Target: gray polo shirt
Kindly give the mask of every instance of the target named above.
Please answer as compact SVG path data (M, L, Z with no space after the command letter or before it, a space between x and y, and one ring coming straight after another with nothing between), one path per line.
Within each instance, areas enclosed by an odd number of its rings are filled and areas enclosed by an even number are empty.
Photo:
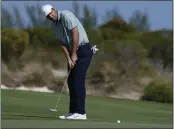
M75 15L71 12L67 10L61 11L58 10L58 22L53 22L52 26L54 31L56 35L56 39L60 40L63 43L69 47L70 51L72 50L73 41L72 36L72 32L71 30L76 27L77 27L79 34L79 46L84 44L89 43L89 40L87 36L86 32L84 28L80 22Z

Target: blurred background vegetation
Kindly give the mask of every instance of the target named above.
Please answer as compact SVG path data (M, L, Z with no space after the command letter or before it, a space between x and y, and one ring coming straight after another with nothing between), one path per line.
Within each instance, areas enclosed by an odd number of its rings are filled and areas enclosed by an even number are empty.
M85 4L80 10L78 2L73 2L73 12L80 20L86 30L92 45L97 45L100 50L98 52L93 58L87 77L86 83L87 93L94 95L103 95L112 97L133 99L137 100L140 99L149 101L153 101L171 103L173 102L172 76L173 66L173 30L165 29L152 31L147 13L138 10L134 12L127 22L116 9L112 9L106 12L105 22L101 25L97 25L97 14L95 9L91 9ZM50 22L43 16L39 5L34 6L26 5L26 11L31 23L27 27L23 23L23 19L18 8L13 7L13 13L2 5L1 34L2 32L1 45L1 83L6 86L15 88L23 85L27 87L31 87L35 86L40 87L47 86L50 90L59 91L62 86L67 71L66 67L67 65L63 53L60 49L59 45L55 43L55 38L50 26ZM82 17L79 16L81 9L83 13Z

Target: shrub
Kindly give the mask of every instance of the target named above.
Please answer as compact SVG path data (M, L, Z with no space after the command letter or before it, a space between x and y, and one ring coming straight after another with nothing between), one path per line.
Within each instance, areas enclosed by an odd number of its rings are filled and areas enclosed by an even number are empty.
M1 46L2 59L4 62L8 62L12 59L18 59L22 54L28 45L29 41L29 36L27 32L21 30L17 30L9 28L7 28L2 30L2 40L1 44L2 48Z
M105 93L109 93L114 92L121 86L127 84L131 85L129 84L136 85L134 84L138 82L137 81L136 79L140 76L144 76L145 75L141 73L145 70L146 70L144 65L147 52L145 48L141 45L141 43L135 40L121 40L117 41L105 41L103 44L103 53L99 53L95 55L95 57L92 62L92 67L90 67L90 74L92 77L90 83L93 84L96 89L99 89L99 86Z
M135 27L129 24L128 24L123 20L117 18L113 18L113 19L104 24L99 27L102 28L113 28L115 30L119 30L125 33L134 32L135 32L136 28L135 30Z
M131 25L126 23L125 21L117 18L113 18L113 19L101 25L99 28L101 32L101 34L104 40L117 40L124 39L126 34L130 33L135 32L136 29Z
M102 28L100 29L102 37L104 40L118 40L123 39L125 34L124 33L124 32L120 30L116 30L112 28Z
M41 46L39 47L43 46L50 47L54 47L58 46L56 42L56 40L55 36L53 32L50 28L36 27L35 28L27 29L26 31L29 33L30 37L30 44L34 45L35 46Z
M172 55L173 49L173 42L172 31L167 32L163 31L155 31L151 32L146 32L141 35L139 39L142 44L148 51L148 57L155 61L162 61L163 63L163 68L165 68L173 66L173 53Z
M144 63L147 52L145 48L141 45L141 43L135 40L121 40L117 42L111 48L116 50L112 51L116 60L117 60L116 66L118 70L122 73L123 72L120 76L124 74L125 75L133 77L134 75L138 75L140 71L141 73L142 68L142 64Z
M150 82L144 90L144 94L141 98L142 100L149 101L159 102L168 103L172 103L173 101L173 95L172 90L173 92L172 86L173 85L169 82L163 79L159 80L157 80Z

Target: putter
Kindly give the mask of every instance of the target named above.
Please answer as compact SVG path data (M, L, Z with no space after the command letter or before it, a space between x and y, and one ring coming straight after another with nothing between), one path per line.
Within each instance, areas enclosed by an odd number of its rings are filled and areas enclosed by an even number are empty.
M57 112L57 108L60 100L60 98L64 89L66 82L70 73L70 70L68 73L65 81L60 94L57 101L55 108L49 109L51 112Z

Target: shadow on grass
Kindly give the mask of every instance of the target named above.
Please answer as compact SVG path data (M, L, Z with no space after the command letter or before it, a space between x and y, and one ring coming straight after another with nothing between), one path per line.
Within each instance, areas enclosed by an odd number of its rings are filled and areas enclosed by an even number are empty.
M15 117L22 117L35 118L41 118L52 119L56 119L56 117L46 116L41 116L31 115L17 114L5 114L4 113L0 114L3 116L7 116L11 117L9 116L13 117L17 116Z

